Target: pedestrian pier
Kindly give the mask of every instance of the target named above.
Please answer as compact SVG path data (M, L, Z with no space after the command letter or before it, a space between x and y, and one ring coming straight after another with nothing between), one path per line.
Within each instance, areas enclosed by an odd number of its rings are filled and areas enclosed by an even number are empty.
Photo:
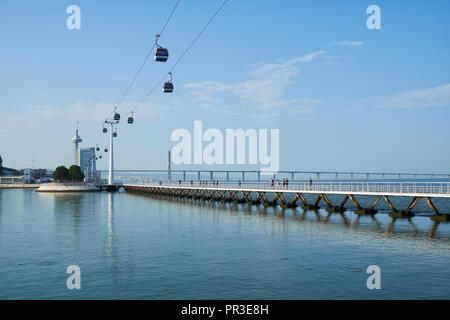
M319 209L322 204L329 213L341 213L352 208L357 215L372 215L377 213L375 207L379 201L385 201L391 209L390 216L394 218L406 218L414 216L413 210L421 198L426 202L432 213L431 218L436 221L450 221L450 212L446 214L440 212L433 202L434 199L450 198L450 183L431 182L427 183L406 182L386 183L369 182L351 183L344 182L322 183L290 183L286 185L272 185L268 183L221 183L220 185L203 182L204 183L187 183L183 182L173 183L155 183L135 180L123 183L123 188L127 191L182 198L191 198L206 201L219 201L268 206L280 206L284 208L295 208L299 206L306 210L313 209ZM391 199L397 197L407 197L409 205L404 208L395 207ZM369 206L363 207L358 199L362 196L375 197ZM338 204L334 203L328 199L330 195L337 195L343 197ZM305 195L313 196L315 200L308 202Z

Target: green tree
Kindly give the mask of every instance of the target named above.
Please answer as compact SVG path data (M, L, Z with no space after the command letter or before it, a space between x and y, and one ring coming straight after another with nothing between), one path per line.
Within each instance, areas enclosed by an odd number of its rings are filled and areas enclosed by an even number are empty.
M71 179L71 176L68 169L64 166L58 166L55 170L53 174L53 179L56 181L67 181Z
M70 179L73 181L83 181L85 177L85 176L81 169L78 165L72 165L69 169Z

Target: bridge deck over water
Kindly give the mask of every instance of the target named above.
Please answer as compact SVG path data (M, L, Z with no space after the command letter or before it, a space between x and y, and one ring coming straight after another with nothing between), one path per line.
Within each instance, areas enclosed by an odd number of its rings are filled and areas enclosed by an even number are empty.
M424 199L435 214L431 218L446 221L450 221L450 215L441 214L432 202L432 198L450 198L450 183L428 182L430 183L416 182L411 183L407 182L384 183L371 182L315 183L311 185L307 183L291 183L287 185L272 185L268 183L222 183L218 185L202 183L154 183L143 180L123 182L123 187L128 191L149 193L180 197L187 197L199 199L256 204L271 206L281 205L286 208L296 208L299 201L304 209L317 209L321 200L325 203L329 212L341 212L346 210L344 206L349 199L356 207L355 214L376 214L375 205L383 198L392 210L391 215L397 217L413 217L412 210L420 199ZM397 210L388 197L411 197L410 205L404 210ZM376 198L369 208L362 208L355 196L372 196ZM327 195L343 195L345 199L337 206L332 204ZM318 196L314 203L308 203L303 194L313 194ZM292 200L287 200L286 195L294 196Z

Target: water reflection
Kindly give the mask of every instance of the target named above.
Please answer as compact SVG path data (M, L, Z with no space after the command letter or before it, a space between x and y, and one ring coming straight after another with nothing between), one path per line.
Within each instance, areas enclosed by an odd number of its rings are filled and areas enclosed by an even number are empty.
M411 226L411 229L413 233L414 237L418 237L420 233L419 230L416 225L412 220L412 219L408 217L406 219ZM399 219L397 218L392 217L391 219L392 219L388 226L386 233L388 236L392 235L392 233L394 226L395 222Z
M116 249L115 243L114 224L114 199L115 193L107 193L107 221L106 225L107 233L107 241L106 250L107 262L109 266L115 289L119 287L118 278L119 271L118 264L118 253Z
M82 222L82 216L83 212L81 204L84 200L85 194L81 193L61 193L43 194L39 193L40 196L45 197L52 197L54 204L54 217L55 227L58 232L65 230L64 226L67 226L76 240L76 243L79 244L80 236L80 226Z
M2 230L2 214L3 204L2 200L3 194L3 192L0 188L0 234Z
M367 215L372 221L374 225L376 233L377 232L382 232L382 229L381 224L375 216L376 215ZM352 228L354 229L358 228L359 222L362 216L363 215L357 215L352 224Z
M290 219L298 222L313 221L334 227L339 225L345 229L349 229L354 231L358 230L366 232L374 232L378 234L385 234L386 237L407 238L417 239L422 238L434 239L439 225L442 222L435 221L431 224L430 229L426 231L420 229L413 219L429 219L429 217L417 216L414 218L394 218L382 213L375 215L358 215L354 214L350 211L339 213L329 213L322 209L316 210L303 210L300 212L296 209L286 209L278 207L262 206L258 206L221 201L207 201L184 198L172 198L161 195L145 195L137 193L133 193L134 196L147 197L180 205L188 205L191 209L194 207L206 208L221 211L226 210L233 214L239 213L243 215L250 215L255 212L262 218L275 217L274 221L278 221L284 224ZM406 227L403 222L400 228L395 227L399 220L408 222ZM449 238L447 234L439 237L448 241ZM421 220L421 225L427 224L429 220ZM311 215L314 215L314 219L311 219ZM383 219L377 219L378 216Z

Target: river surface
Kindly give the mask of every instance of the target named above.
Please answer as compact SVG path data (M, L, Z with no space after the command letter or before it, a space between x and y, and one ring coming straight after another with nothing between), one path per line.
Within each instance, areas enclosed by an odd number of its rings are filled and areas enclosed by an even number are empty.
M309 211L241 205L185 200L171 200L121 192L113 194L103 193L44 194L29 190L5 190L0 190L0 299L432 299L450 299L450 223L433 223L429 217L421 215L408 219L394 220L385 213L359 218L349 211L344 214L328 214L325 210ZM65 283L70 274L65 272L69 265L78 265L81 271L81 290L69 290ZM369 265L378 265L381 271L381 290L369 290L366 283L369 276L366 272ZM437 202L441 212L450 212L450 204Z

